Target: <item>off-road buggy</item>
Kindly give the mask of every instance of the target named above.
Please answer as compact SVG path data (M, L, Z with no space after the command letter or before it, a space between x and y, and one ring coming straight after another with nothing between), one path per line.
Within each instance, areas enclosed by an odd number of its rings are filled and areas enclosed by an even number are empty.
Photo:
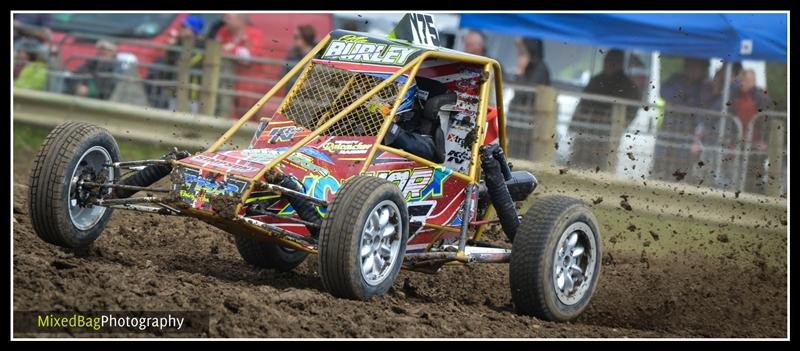
M501 66L495 60L438 47L438 35L429 15L408 14L386 38L338 29L328 35L217 141L205 151L193 154L175 149L159 160L120 161L117 143L105 129L85 123L67 122L51 131L36 159L30 183L30 212L34 229L45 242L69 248L85 248L99 237L115 208L197 218L232 234L242 259L255 266L289 271L304 261L309 253L319 254L319 273L325 288L336 297L363 299L388 291L401 268L434 274L447 264L510 263L510 283L515 310L547 320L564 321L576 318L588 305L600 273L601 244L598 223L585 203L564 196L544 197L520 209L537 186L536 178L527 171L514 171L504 156L507 150L503 106L491 107L492 101L502 102ZM434 79L447 88L449 98L427 98L423 114L438 149L436 162L383 143L402 98L416 79ZM269 99L296 77L274 115L262 119L248 148L223 150L223 146ZM498 222L511 245L511 250L482 240L485 227ZM167 176L171 187L152 186Z

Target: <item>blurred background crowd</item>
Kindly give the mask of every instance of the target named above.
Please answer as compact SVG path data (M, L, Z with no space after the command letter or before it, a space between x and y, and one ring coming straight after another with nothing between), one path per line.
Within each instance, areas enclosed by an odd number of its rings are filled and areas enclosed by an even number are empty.
M512 157L531 160L535 152L532 139L543 113L555 114L555 125L549 131L552 162L560 167L601 171L636 180L692 180L694 184L744 192L767 194L768 177L780 174L776 196L786 193L786 143L776 141L772 129L786 125L786 62L750 61L726 62L721 58L705 59L662 55L654 52L594 46L466 28L459 25L459 14L437 14L437 26L446 47L497 59L504 69L504 100ZM48 14L20 13L14 14L14 88L38 90L155 108L236 118L244 113L326 34L336 28L384 35L391 30L403 14L370 14L180 13L58 13ZM278 108L273 101L260 111L265 115ZM218 66L218 73L213 79L208 70ZM770 162L770 155L778 154L777 162Z

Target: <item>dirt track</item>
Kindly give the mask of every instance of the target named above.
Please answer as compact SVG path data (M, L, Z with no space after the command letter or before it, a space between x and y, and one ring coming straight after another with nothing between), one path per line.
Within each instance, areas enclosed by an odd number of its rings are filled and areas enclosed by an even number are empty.
M197 221L117 211L105 231L87 255L80 255L42 242L32 230L27 213L27 181L32 157L15 161L14 176L14 310L208 310L212 316L208 336L217 337L684 337L786 337L786 272L761 265L742 265L730 260L694 258L683 255L656 259L606 250L600 284L589 310L574 324L551 323L513 314L506 265L480 265L447 269L436 276L402 271L391 292L365 303L336 299L324 292L315 270L317 260L312 256L294 272L280 273L251 267L241 260L229 235Z

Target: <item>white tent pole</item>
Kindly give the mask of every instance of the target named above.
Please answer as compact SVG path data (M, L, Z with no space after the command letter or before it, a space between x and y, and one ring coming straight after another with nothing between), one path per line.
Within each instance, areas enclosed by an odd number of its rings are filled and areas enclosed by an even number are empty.
M727 115L727 103L730 98L730 89L732 78L732 62L726 62L725 75L723 91L721 111L723 115Z
M726 60L725 65L725 75L721 105L721 116L719 124L719 135L718 133L719 151L717 154L717 162L716 173L717 177L723 175L722 170L722 161L725 151L722 143L728 114L728 104L730 97L730 88L732 76L732 63ZM737 182L738 182L738 172L732 172Z
M658 107L658 101L661 97L660 92L661 79L660 75L661 65L661 55L659 51L655 51L651 53L650 82L647 87L649 93L647 102L657 106L652 110L656 113L651 114L649 125L649 133L654 136L657 132L657 116L661 113Z

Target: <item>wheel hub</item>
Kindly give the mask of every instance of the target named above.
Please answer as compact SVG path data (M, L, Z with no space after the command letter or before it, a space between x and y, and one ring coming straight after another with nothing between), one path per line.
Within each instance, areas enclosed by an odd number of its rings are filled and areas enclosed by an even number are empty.
M100 146L94 146L86 151L79 159L77 165L72 174L69 191L70 197L68 200L69 214L73 225L80 230L87 230L93 227L105 215L106 207L101 207L91 206L88 202L91 197L99 195L81 185L83 181L93 181L101 180L103 184L111 183L113 177L113 167L109 166L113 162L110 155L106 149ZM105 173L112 175L112 176L98 176ZM102 191L101 188L96 191Z
M559 237L554 255L553 278L554 289L559 300L566 305L572 305L580 301L588 290L597 262L597 244L592 230L586 223L576 222L569 226Z
M402 223L398 207L391 200L384 200L371 211L362 231L360 249L361 274L365 281L370 285L374 286L379 284L389 276L400 255L399 251L402 231Z

